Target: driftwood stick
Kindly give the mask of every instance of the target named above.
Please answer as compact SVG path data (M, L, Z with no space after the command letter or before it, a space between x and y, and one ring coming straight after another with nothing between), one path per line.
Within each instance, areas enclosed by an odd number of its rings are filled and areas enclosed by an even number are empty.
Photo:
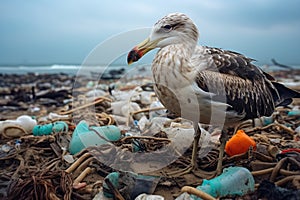
M184 186L183 188L182 186L181 192L186 192L190 194L196 195L196 196L201 198L205 200L215 200L217 199L208 194L200 190L198 190L195 188L188 186Z
M72 113L78 110L92 106L102 102L106 100L106 101L110 101L111 102L112 100L108 98L104 97L100 97L99 99L93 102L83 105L67 111L61 112L59 113L62 115L64 115Z
M171 140L167 138L161 138L149 136L128 136L123 138L122 137L121 142L122 142L128 139L146 139L150 140L163 141L171 142Z
M77 160L67 169L66 168L65 172L70 173L74 171L85 159L91 156L91 154L87 153L84 154Z

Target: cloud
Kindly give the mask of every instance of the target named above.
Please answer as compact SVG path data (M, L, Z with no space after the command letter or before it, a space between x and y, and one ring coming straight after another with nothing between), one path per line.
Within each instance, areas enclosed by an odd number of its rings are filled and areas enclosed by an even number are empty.
M292 48L293 61L300 63L299 47L294 44L300 43L300 14L298 10L300 6L300 2L296 0L283 1L279 0L244 0L240 1L232 0L203 0L199 1L187 0L184 3L180 0L167 1L155 0L150 2L131 0L100 1L96 0L61 1L57 0L47 1L29 1L14 0L10 1L1 1L0 6L0 49L1 53L0 62L21 62L25 60L32 62L42 61L49 62L81 62L85 55L99 43L111 36L127 30L151 26L163 16L171 12L183 12L189 15L195 22L200 30L201 38L200 43L238 50L242 50L253 55L267 60L271 54L276 55L283 53L282 58L288 55L281 51L281 47ZM260 47L255 48L253 44L265 44L273 47L262 51ZM289 57L286 61L291 61Z

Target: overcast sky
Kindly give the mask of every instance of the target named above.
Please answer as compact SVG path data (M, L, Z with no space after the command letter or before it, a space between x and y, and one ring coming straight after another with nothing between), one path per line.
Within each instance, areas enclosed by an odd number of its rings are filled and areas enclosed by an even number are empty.
M86 57L97 45L113 35L138 28L149 27L166 14L173 12L183 12L191 17L199 29L200 33L199 44L218 47L237 51L257 60L261 63L270 63L270 59L274 58L279 62L292 65L300 63L300 0L294 0L200 0L153 0L149 1L133 0L64 0L39 0L33 1L9 0L0 2L0 64L19 64L74 63L81 64Z

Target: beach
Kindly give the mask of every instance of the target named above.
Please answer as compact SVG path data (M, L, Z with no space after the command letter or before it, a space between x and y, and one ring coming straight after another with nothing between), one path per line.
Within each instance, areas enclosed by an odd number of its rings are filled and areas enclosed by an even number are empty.
M168 174L185 167L191 158L191 143L193 136L190 122L168 114L155 95L149 70L141 69L131 73L121 67L106 69L105 73L97 74L93 73L78 73L79 68L69 66L70 71L55 71L50 73L46 70L17 73L12 72L0 74L0 119L1 123L0 164L0 199L27 199L23 196L35 195L41 199L52 195L53 199L105 199L102 193L119 194L127 199L136 197L138 192L159 195L167 199L175 199L181 195L181 189L185 186L198 187L204 179L211 178L216 167L219 134L210 127L204 125L204 130L211 134L207 143L200 147L210 149L204 156L198 156L198 169L195 173L191 173L180 176ZM299 181L300 151L300 101L298 98L289 107L279 107L267 121L257 119L254 128L251 122L245 125L243 129L256 143L255 149L249 149L245 153L233 156L225 155L223 164L225 168L232 166L239 166L249 169L255 179L255 190L239 198L244 199L256 199L259 194L258 184L265 180L275 182L277 186L290 190L300 189ZM84 148L73 150L70 146L74 138L75 133L82 133L77 129L84 120L89 127L83 129L89 133L85 137L96 133L90 130L92 126L99 135L100 127L115 126L119 131L119 137L115 140L105 139L102 145L81 139ZM107 184L107 176L117 172L121 174L129 171L135 173L132 177L143 175L152 177L151 181L143 177L138 178L140 184L146 183L147 188L129 187L124 180L118 186ZM291 70L272 70L268 72L280 82L293 89L300 91L300 68ZM40 126L52 124L49 133L41 131L35 132L33 127L29 128L16 119L25 115L35 120L35 126ZM58 126L58 122L66 126L62 127ZM8 119L13 121L5 123ZM179 134L174 136L179 129ZM186 138L181 136L186 133ZM103 139L104 135L98 136Z

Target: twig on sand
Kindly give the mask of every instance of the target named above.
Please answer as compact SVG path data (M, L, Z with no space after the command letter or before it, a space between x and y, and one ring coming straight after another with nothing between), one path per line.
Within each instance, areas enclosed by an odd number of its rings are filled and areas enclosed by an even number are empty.
M59 113L62 115L64 115L69 114L84 108L88 108L87 107L95 105L104 101L108 101L111 102L112 100L106 97L99 97L99 99L93 102L86 104L70 110L62 112Z
M195 195L205 200L216 200L216 198L212 197L212 196L200 190L198 190L195 188L188 186L184 186L183 188L182 186L181 192L187 192L187 193Z

